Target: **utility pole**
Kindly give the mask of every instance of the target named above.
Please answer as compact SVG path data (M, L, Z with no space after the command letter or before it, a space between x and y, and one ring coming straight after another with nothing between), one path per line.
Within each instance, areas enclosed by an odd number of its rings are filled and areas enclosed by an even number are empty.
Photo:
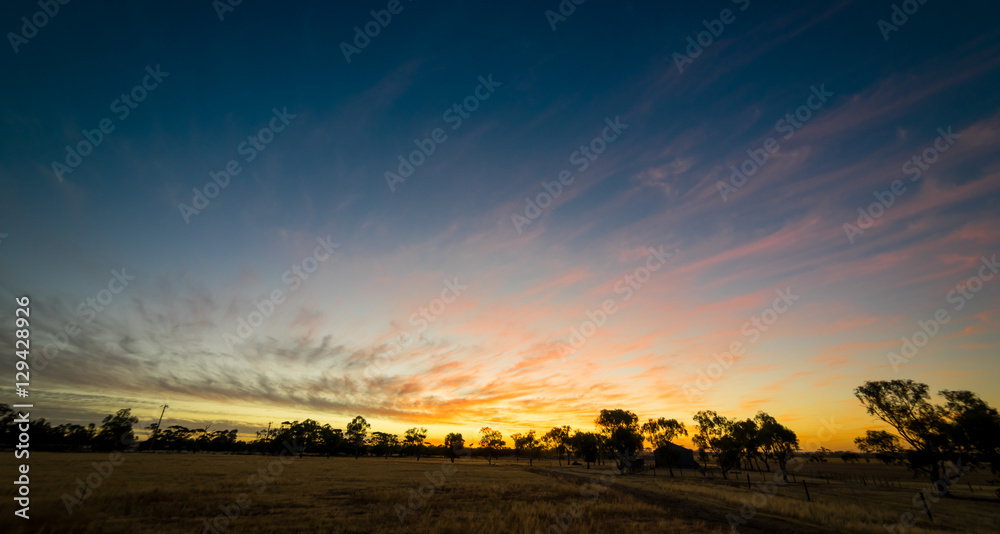
M161 430L160 426L162 422L163 417L165 410L169 405L163 404L162 407L161 414L158 421L157 426L154 432L154 437L153 441L150 446L150 452L154 451L156 439Z

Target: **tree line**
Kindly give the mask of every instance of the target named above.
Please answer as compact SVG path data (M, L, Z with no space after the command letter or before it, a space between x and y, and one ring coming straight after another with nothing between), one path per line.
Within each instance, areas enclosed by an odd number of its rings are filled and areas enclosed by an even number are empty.
M947 496L947 487L969 468L984 467L1000 473L1000 413L970 391L940 391L944 404L931 404L928 385L908 380L868 381L853 391L867 412L888 425L888 429L870 430L853 440L860 451L886 462L904 464L916 474L926 476ZM403 436L371 430L371 425L359 414L341 430L313 420L289 421L256 432L254 440L239 440L237 429L214 430L173 425L161 429L156 422L146 427L149 436L133 450L277 454L290 442L300 454L335 456L416 457L431 455L457 458L468 442L461 433L448 433L439 447L427 443L428 429L419 426L406 430ZM612 461L623 475L641 451L659 449L669 467L675 464L682 449L664 446L690 433L684 423L676 419L650 418L643 423L634 412L622 409L603 409L595 419L593 432L560 425L541 433L531 430L510 435L510 446L500 431L487 426L479 430L478 440L467 440L474 453L490 463L501 457L525 458L531 464L543 454L555 455L559 462L581 461L589 466ZM800 449L797 434L764 411L744 420L725 417L710 409L694 413L691 438L703 467L713 463L725 478L734 469L772 470L772 465L785 474L788 463ZM32 449L48 451L109 451L122 449L121 444L135 442L133 427L138 421L127 408L105 417L100 425L52 424L43 418L29 422ZM0 447L12 448L20 433L14 422L16 414L8 405L0 404ZM845 461L858 457L855 453L844 454Z
M214 430L173 425L162 428L155 422L147 426L148 436L135 450L144 451L278 453L286 443L292 443L301 454L387 457L400 456L420 457L429 454L455 457L467 444L489 463L500 457L527 458L530 466L542 453L555 454L561 466L563 461L580 460L589 465L615 459L620 470L649 443L651 450L660 447L689 432L684 424L674 419L649 419L640 425L638 416L627 409L602 410L595 421L597 431L575 430L569 425L554 427L541 434L533 430L510 435L511 447L500 431L485 426L479 431L478 441L468 440L460 433L447 433L442 446L430 446L427 428L415 427L406 430L402 437L392 433L373 431L363 416L358 415L342 429L310 419L284 422L279 426L257 431L253 440L238 440L238 429ZM128 408L106 416L100 425L63 424L55 426L43 418L31 420L28 428L33 449L47 451L109 451L121 449L121 444L135 441L134 427L139 421ZM794 433L762 412L755 419L740 423L741 436L760 436L765 448L746 457L748 462L760 459L767 463L780 448L772 443L777 436L793 440L784 447L797 447ZM694 417L699 423L694 443L704 445L705 459L711 453L727 459L728 435L721 430L726 420L711 412L700 412ZM16 414L8 405L0 404L0 422L3 448L12 446L19 434L13 423ZM740 442L742 451L757 451L756 446ZM761 432L756 431L759 420Z

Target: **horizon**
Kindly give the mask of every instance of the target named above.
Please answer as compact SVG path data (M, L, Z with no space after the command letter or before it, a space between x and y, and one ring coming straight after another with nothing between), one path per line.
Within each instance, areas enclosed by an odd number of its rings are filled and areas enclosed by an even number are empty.
M566 425L589 431L601 409L624 408L646 418L675 418L692 430L698 409L742 420L766 411L807 441L837 451L856 450L853 438L885 426L867 413L852 391L867 380L912 379L939 390L968 390L1000 406L1000 299L1000 231L1000 35L992 29L998 6L965 9L927 1L898 24L891 4L848 1L780 9L747 0L702 5L585 2L556 17L560 2L432 6L410 1L343 5L133 5L94 10L69 2L0 55L13 81L4 86L0 179L0 294L12 318L17 296L31 299L31 418L84 425L130 407L140 434L167 407L162 426L237 428L244 440L272 422L312 419L339 428L360 414L378 431L401 435L408 427L426 427L436 445L451 431L470 440L486 425L505 435ZM0 7L7 31L20 35L40 4L27 0ZM0 329L0 344L13 350L16 335L10 324ZM5 404L20 402L10 381L0 384Z

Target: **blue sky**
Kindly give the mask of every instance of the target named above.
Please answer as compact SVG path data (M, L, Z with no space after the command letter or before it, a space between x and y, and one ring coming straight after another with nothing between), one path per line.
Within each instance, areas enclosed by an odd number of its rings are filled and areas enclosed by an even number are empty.
M0 174L0 294L32 296L34 336L43 347L69 322L85 322L77 307L99 293L122 267L136 277L61 350L31 384L43 417L90 422L125 404L150 413L167 401L177 422L254 430L273 418L313 418L337 424L360 413L389 430L424 423L434 434L489 425L511 431L560 423L588 426L601 407L623 406L645 416L688 418L698 408L744 417L765 409L805 435L830 417L845 422L834 444L843 447L872 424L850 392L866 378L916 378L936 389L971 389L996 404L997 288L988 280L960 311L947 300L950 291L976 274L981 257L997 254L999 38L993 6L928 1L885 39L877 21L891 21L892 2L828 2L791 7L758 2L584 2L553 29L544 12L559 9L559 2L409 2L348 63L341 48L388 3L246 2L219 18L210 2L66 4L27 42L0 53L5 73ZM783 287L802 296L719 377L692 395L692 385L732 341L747 341L742 325L765 312ZM897 371L885 356L943 306L954 319ZM106 117L116 128L61 182L51 168ZM448 135L405 182L390 190L384 176L438 127ZM898 178L907 188L852 244L843 228ZM185 221L180 208L232 159L243 169L201 212ZM722 198L718 184L772 136L780 146L742 187ZM288 297L244 342L230 349L224 341L276 289ZM900 168L934 144L939 127L960 135L915 183ZM566 358L561 347L607 298L620 306L582 347ZM625 301L616 284L647 263L649 246L676 253ZM111 106L157 66L169 74L122 120ZM295 116L251 162L237 147L269 124L276 108ZM325 236L340 247L293 291L282 274L310 257ZM675 58L726 8L735 19L680 71ZM520 233L514 220L566 169L574 178ZM787 140L774 126L822 87L831 94ZM616 119L627 126L584 170L571 158ZM499 83L454 130L443 113L475 94L481 76ZM410 319L441 297L448 279L468 286L422 330ZM17 1L0 8L4 31L17 32L38 3ZM390 343L403 331L414 335L397 350ZM391 362L372 371L372 360L388 353Z

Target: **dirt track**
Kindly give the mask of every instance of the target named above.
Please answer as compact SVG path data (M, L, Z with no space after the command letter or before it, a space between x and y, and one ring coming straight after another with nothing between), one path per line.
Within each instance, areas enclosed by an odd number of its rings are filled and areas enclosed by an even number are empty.
M709 526L710 532L731 532L726 516L727 512L739 515L736 509L713 508L712 502L675 495L669 495L618 484L609 487L607 491L617 491L646 503L662 507L671 511L677 518L693 522L703 522ZM759 511L755 516L739 527L737 532L752 533L768 533L787 534L814 533L831 534L839 531L821 528L768 515ZM541 468L528 468L527 471L574 484L580 484L587 474Z

